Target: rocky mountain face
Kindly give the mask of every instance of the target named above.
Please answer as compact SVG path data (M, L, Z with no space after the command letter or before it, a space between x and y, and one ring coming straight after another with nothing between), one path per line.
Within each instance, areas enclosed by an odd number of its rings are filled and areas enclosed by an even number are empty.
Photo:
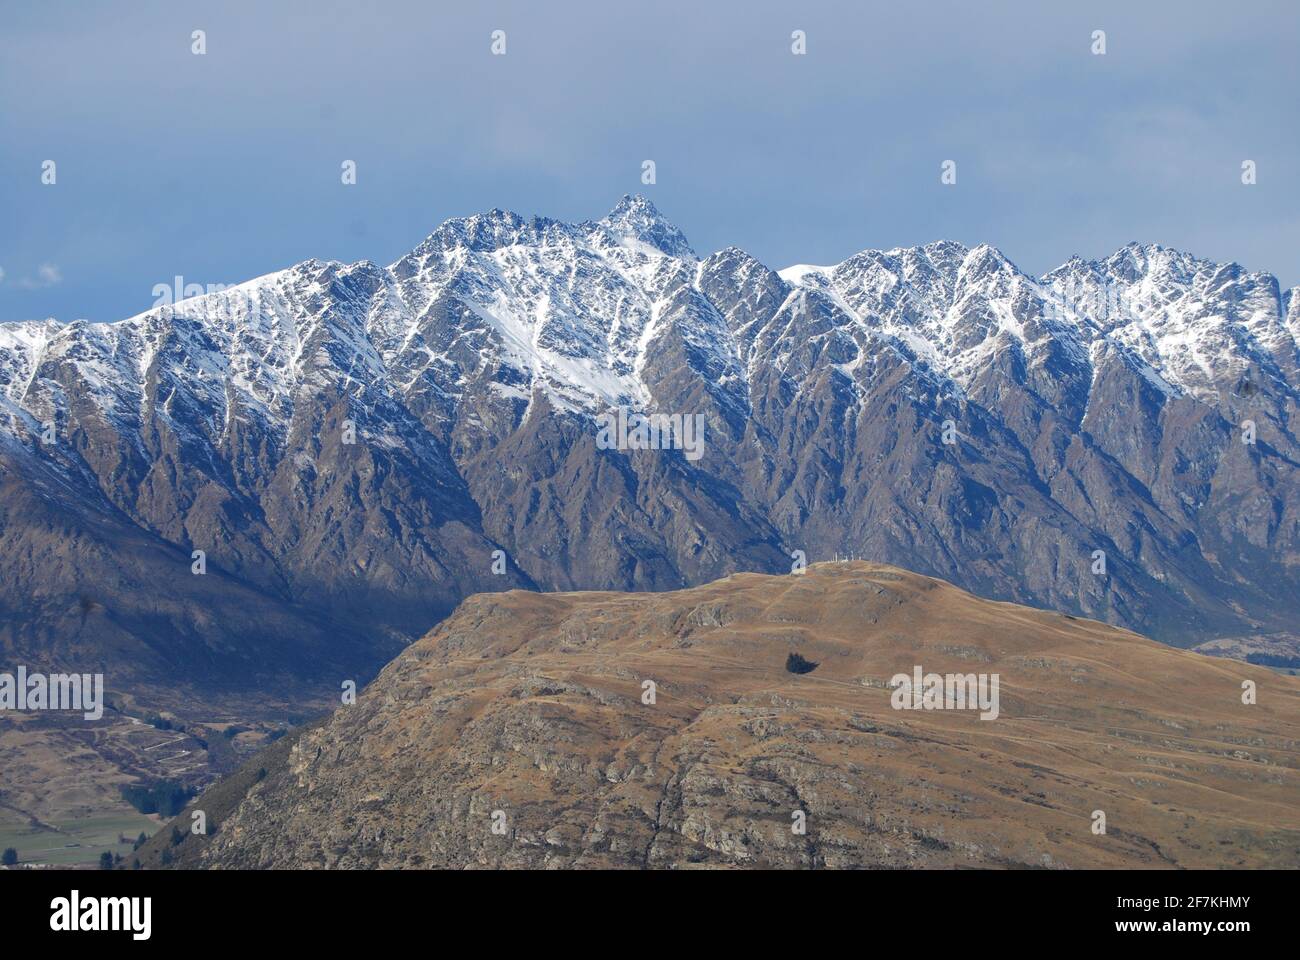
M624 198L604 219L575 225L500 211L448 222L390 267L315 261L110 324L0 324L0 645L9 660L107 668L110 682L246 687L368 674L473 592L513 588L666 590L742 571L788 572L794 550L813 560L854 553L943 577L982 595L1090 615L1182 646L1217 636L1289 631L1300 609L1300 451L1293 428L1300 388L1300 300L1270 277L1155 246L1129 245L1102 262L1073 261L1035 280L992 248L947 243L857 255L836 266L772 270L734 247L699 260L683 235L642 198ZM616 408L703 418L705 448L697 460L678 450L602 449L596 418Z
M1300 736L1300 680L1258 667L1172 648L1094 621L976 598L944 582L877 564L831 561L785 577L741 573L695 589L651 594L509 592L471 597L433 632L401 653L353 704L272 749L192 803L207 814L209 836L190 835L191 810L142 850L144 865L229 868L692 867L1297 867L1300 863L1295 744ZM891 681L920 671L997 684L995 716L969 709L946 687L931 709L897 709ZM1245 703L1243 682L1255 683L1256 702Z

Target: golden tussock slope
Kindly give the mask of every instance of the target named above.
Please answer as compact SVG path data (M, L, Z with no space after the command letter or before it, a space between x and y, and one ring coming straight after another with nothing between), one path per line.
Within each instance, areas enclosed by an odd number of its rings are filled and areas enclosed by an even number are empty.
M479 594L389 665L357 701L302 737L247 793L213 838L185 845L188 862L210 866L331 867L676 867L689 866L864 867L1169 867L1300 866L1300 680L1237 662L1177 650L1099 623L974 597L944 582L873 563L814 564L803 576L736 575L696 589L656 593ZM887 681L917 666L927 672L999 675L1000 715L985 720L972 710L896 710ZM820 664L809 674L785 670L791 652ZM1258 703L1242 704L1242 681L1258 685ZM1094 811L1105 812L1106 832L1093 833ZM656 684L655 703L642 702L645 680Z

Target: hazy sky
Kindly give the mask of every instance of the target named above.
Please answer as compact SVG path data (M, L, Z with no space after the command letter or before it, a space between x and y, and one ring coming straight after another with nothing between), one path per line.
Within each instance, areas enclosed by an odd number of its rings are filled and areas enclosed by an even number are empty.
M645 192L703 254L734 243L772 266L836 262L859 250L950 239L993 243L1024 269L1037 274L1076 254L1101 257L1129 240L1154 241L1275 273L1287 285L1300 283L1299 3L1285 2L843 2L738 0L371 2L0 2L0 321L41 317L115 319L148 309L157 283L234 283L311 257L392 262L447 218L500 207L572 220L600 217L625 192ZM940 163L957 161L957 185L940 184ZM1241 185L1241 162L1256 161L1258 184ZM791 54L791 31L806 31L807 55ZM357 185L339 182L344 160L357 161ZM492 56L490 34L505 30L507 55ZM1092 55L1092 31L1106 30L1107 54ZM657 164L657 184L641 186L641 163ZM57 184L40 183L44 160L57 163ZM195 29L206 30L206 55L190 52Z

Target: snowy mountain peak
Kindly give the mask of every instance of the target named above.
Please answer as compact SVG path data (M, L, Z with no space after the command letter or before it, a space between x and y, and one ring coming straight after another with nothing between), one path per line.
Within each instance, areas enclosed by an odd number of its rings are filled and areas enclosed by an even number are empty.
M968 281L996 273L1004 273L1019 274L1019 270L998 248L986 243L981 243L969 250L964 258L958 276Z
M645 245L662 254L683 259L695 259L695 254L685 236L679 229L660 213L652 201L641 195L624 195L611 211L597 223L616 237Z
M538 243L569 231L568 226L552 219L534 216L529 218L512 211L495 208L485 213L447 220L407 256L419 259L452 251L458 249L483 253L522 243Z

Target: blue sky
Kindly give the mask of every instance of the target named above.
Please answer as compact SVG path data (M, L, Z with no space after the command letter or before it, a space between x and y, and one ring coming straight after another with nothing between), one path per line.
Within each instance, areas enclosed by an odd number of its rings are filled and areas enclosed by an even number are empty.
M764 2L732 0L394 2L44 3L0 6L0 318L116 319L149 308L158 283L231 284L311 257L392 262L447 218L500 207L574 220L602 216L624 192L644 192L704 253L735 243L772 266L836 262L861 249L950 239L992 243L1034 274L1077 254L1101 257L1129 240L1154 241L1275 273L1286 286L1300 283L1299 3L1176 3ZM957 185L940 184L940 163L957 161ZM340 184L342 161L357 162L357 185ZM808 54L792 56L790 34L805 30ZM1106 30L1107 55L1091 54L1091 33ZM639 182L644 159L657 162L657 184ZM506 31L507 54L492 56L490 34ZM1257 163L1258 184L1240 183L1245 158ZM191 32L206 31L207 54L191 54ZM57 184L41 184L41 164L56 161Z

